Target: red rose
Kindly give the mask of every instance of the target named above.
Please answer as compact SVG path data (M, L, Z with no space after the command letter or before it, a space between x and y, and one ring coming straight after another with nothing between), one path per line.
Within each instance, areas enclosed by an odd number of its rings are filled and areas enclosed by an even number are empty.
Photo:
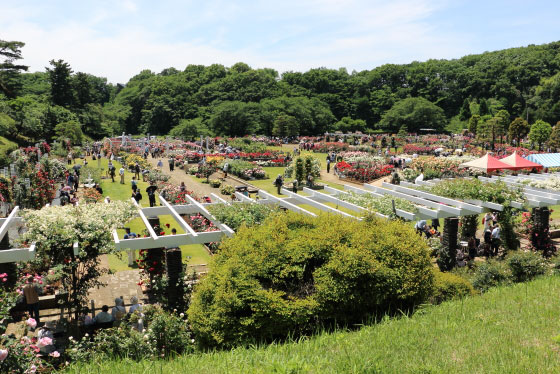
M171 226L169 225L171 224L167 223L164 225L168 228Z

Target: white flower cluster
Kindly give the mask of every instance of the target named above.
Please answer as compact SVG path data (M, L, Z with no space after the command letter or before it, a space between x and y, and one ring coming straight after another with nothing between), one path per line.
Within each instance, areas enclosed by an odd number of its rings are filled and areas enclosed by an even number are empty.
M35 242L39 251L48 251L71 246L74 242L85 243L95 243L101 246L100 251L106 251L110 249L111 239L111 231L123 225L136 215L136 210L131 201L114 201L108 204L96 203L74 206L70 205L45 207L40 210L27 210L22 213L27 229L21 240L28 243Z
M556 191L560 191L560 178L558 177L553 177L542 180L530 180L526 182L525 183L532 187L550 190Z

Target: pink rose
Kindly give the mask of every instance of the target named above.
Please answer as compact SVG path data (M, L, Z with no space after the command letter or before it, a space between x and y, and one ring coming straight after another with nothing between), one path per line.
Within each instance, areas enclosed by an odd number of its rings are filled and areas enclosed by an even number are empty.
M57 358L60 357L60 353L57 351L55 351L51 353L50 352L49 356Z
M34 364L32 365L31 366L26 373L34 374L37 370L36 364L35 366Z
M6 349L0 349L0 362L4 361L7 358L8 354L8 350Z
M42 337L44 338L39 339L37 345L41 348L47 346L52 345L52 339L47 337Z
M26 324L31 328L33 329L36 328L37 324L36 320L32 318L30 318L26 320Z

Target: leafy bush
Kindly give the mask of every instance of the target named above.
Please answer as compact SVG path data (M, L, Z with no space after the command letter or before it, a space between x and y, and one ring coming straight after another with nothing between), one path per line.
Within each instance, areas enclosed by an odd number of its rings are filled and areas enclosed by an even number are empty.
M220 180L216 179L212 179L208 181L210 182L209 183L211 187L218 188L221 186L222 182Z
M472 284L467 280L455 274L446 272L434 271L435 276L434 279L434 291L431 300L432 303L437 304L446 301L474 294L474 290Z
M322 325L359 323L372 314L405 309L426 301L432 291L434 277L426 244L409 225L396 221L376 220L362 222L333 215L310 217L288 212L284 214L272 215L260 225L249 228L241 228L236 235L222 243L220 254L215 257L208 274L196 287L188 314L193 330L203 345L224 347L283 338L290 334L307 333Z
M536 277L536 276L545 274L547 269L547 264L543 257L539 253L518 251L513 253L507 258L506 262L511 272L511 279L515 282L522 282L530 280Z
M494 260L490 260L490 261L483 263L476 268L475 273L473 277L472 284L474 287L476 289L483 292L487 291L489 288L497 286L503 283L508 283L510 275L508 274L508 270L503 262L498 261Z
M231 228L236 231L243 225L250 227L261 223L271 214L279 211L278 207L272 207L263 204L247 203L238 203L240 204L224 205L225 204L212 205L208 207L209 211L221 222L227 225Z
M224 195L233 195L235 191L235 187L234 187L230 185L223 185L220 190L220 193Z

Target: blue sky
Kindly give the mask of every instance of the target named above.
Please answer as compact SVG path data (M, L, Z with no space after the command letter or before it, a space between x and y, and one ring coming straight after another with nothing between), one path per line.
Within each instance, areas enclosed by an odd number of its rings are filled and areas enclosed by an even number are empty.
M345 66L348 71L370 69L386 63L404 63L432 58L456 58L469 54L531 44L540 44L560 40L560 1L479 0L330 0L226 1L219 0L189 1L166 0L32 1L21 0L0 5L0 39L26 42L23 54L32 71L43 71L50 59L65 59L75 70L106 77L112 82L125 82L144 68L158 72L171 66L182 69L189 64L206 64L219 63L229 66L242 60L254 68L271 67L281 72L290 70L303 71L316 67L340 68Z

